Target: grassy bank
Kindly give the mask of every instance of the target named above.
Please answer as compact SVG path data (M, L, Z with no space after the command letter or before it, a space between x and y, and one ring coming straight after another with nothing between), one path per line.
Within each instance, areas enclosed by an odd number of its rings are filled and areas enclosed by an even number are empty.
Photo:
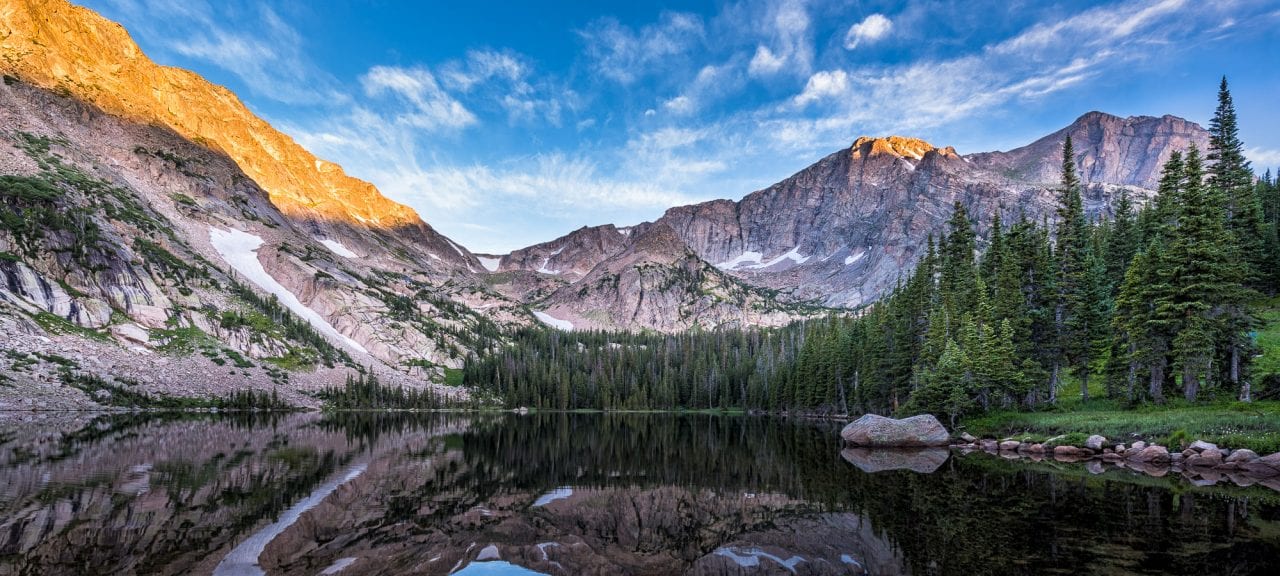
M1280 402L1185 404L1174 402L1161 406L1125 408L1118 403L1104 400L1096 400L1085 403L1067 404L1054 411L1034 412L1001 411L966 420L964 430L975 436L1001 438L1009 437L1040 442L1058 436L1064 436L1053 443L1080 445L1089 434L1101 434L1113 443L1130 443L1136 440L1154 441L1174 448L1199 439L1230 448L1249 448L1263 455L1280 451Z

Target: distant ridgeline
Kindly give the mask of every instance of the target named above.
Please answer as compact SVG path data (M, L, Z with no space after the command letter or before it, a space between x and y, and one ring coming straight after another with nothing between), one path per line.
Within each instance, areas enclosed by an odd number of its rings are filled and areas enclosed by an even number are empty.
M855 317L836 317L772 330L699 332L671 335L524 330L507 347L469 362L464 377L468 385L490 391L511 406L620 409L731 408L820 412L930 412L951 420L995 408L1032 408L1055 402L1069 380L1077 384L1084 400L1093 389L1129 403L1156 402L1177 394L1192 402L1206 395L1250 401L1255 395L1252 361L1260 349L1252 336L1258 325L1254 304L1280 286L1280 185L1268 174L1256 179L1244 155L1234 107L1224 78L1206 152L1191 147L1165 163L1156 199L1140 207L1122 196L1110 221L1089 222L1083 209L1071 138L1063 143L1063 169L1056 221L1051 228L1023 217L1004 224L996 216L989 245L978 259L975 225L958 203L944 235L932 242L917 269L890 294Z

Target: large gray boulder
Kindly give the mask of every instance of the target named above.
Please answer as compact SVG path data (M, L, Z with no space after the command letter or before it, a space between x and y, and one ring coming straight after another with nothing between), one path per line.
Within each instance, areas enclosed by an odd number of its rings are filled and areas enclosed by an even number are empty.
M932 415L921 415L899 420L871 414L867 414L846 426L841 433L842 438L846 444L857 446L876 447L923 447L946 446L949 442L950 435L940 422Z

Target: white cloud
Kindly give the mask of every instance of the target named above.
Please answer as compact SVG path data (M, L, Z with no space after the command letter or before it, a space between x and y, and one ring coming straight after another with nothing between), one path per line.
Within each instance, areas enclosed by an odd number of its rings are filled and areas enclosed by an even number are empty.
M1274 149L1267 149L1255 147L1250 147L1245 150L1245 154L1254 167L1255 171L1262 172L1268 169L1274 170L1280 166L1280 150Z
M748 67L749 74L756 77L769 77L786 70L799 74L808 74L812 67L813 53L809 16L801 0L786 0L771 7L764 20L761 32L767 38L766 42L758 45Z
M340 104L347 102L347 96L339 91L333 78L316 67L307 57L304 38L267 5L255 11L216 13L211 5L201 0L182 2L150 0L139 3L122 3L117 5L131 16L130 23L136 23L141 34L155 39L177 54L210 63L235 75L256 95L289 104ZM236 20L230 25L225 24L229 18ZM155 25L162 20L165 25Z
M688 51L700 42L705 32L701 19L697 15L681 13L664 13L657 23L635 30L623 25L613 18L604 18L596 21L579 33L586 43L586 54L600 74L624 85L634 82L638 79L660 71L671 59Z
M755 54L749 64L749 73L753 76L758 76L771 75L777 73L785 63L784 59L774 54L768 47L762 46L758 46Z
M860 22L853 24L846 33L844 41L844 47L849 50L854 50L861 44L868 44L876 42L887 36L892 29L892 21L880 13L876 13L868 16Z
M411 105L411 110L398 115L398 121L429 131L440 129L456 129L477 123L477 117L441 88L431 72L423 68L404 68L385 66L374 66L361 79L366 95L376 97L389 93L395 94Z
M802 93L794 97L793 102L796 106L803 106L811 102L839 96L846 93L849 88L849 76L844 70L834 70L832 71L820 71L809 78Z

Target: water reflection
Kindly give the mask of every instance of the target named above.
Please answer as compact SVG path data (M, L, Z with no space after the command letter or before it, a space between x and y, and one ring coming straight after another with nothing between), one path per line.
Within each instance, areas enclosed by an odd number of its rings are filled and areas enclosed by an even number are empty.
M1095 476L1082 467L1040 468L983 456L957 457L944 450L905 453L841 450L836 426L768 418L652 415L372 414L340 413L272 416L118 415L12 415L0 420L0 574L611 574L964 574L1125 573L1274 574L1280 566L1280 494L1261 488L1197 488L1166 479L1108 473Z

